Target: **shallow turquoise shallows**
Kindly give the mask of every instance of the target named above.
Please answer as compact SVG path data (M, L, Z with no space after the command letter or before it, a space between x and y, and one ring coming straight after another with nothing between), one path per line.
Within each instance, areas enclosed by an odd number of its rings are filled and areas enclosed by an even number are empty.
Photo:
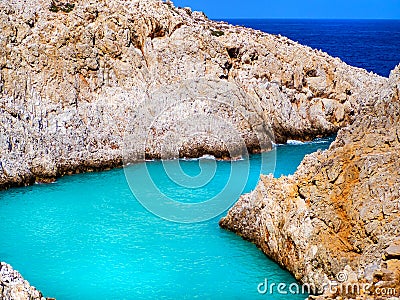
M122 169L104 172L70 176L59 179L56 183L9 190L0 192L0 260L10 263L29 281L46 295L60 299L248 299L304 299L306 295L277 295L259 294L256 287L267 278L270 283L295 283L293 277L270 260L252 244L229 232L219 228L218 223L220 216L204 222L188 224L169 222L148 212L133 196ZM276 161L275 176L293 173L305 154L328 147L333 139L325 139L310 143L282 145L276 148ZM198 193L191 193L185 188L180 188L167 183L160 187L166 195L178 195L184 203L186 197L200 201L216 191L224 187L231 162L217 162L216 177ZM184 172L195 174L199 173L199 161L180 161ZM154 178L162 178L160 162L150 162L149 168ZM257 172L252 172L244 192L254 189L259 177ZM264 162L263 173L274 172L271 153ZM250 158L253 162L261 159L259 154Z

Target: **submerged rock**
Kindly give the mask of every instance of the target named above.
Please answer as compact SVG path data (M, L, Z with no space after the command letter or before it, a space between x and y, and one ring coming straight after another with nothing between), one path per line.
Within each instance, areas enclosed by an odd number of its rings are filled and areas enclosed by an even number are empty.
M400 258L399 254L400 216L400 65L391 75L389 85L380 91L380 99L372 106L364 107L353 124L339 131L337 138L328 151L312 154L306 157L293 176L276 179L271 176L263 176L255 191L242 197L220 222L221 226L237 233L258 245L266 254L293 273L298 280L312 285L326 297L342 299L343 295L349 299L383 299L400 296ZM341 287L352 285L362 287L359 292L350 293L345 289L332 291L329 287L338 280Z

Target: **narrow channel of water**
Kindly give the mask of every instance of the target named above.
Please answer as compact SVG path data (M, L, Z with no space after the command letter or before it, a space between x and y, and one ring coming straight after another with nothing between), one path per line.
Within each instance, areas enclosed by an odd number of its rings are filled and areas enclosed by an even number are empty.
M46 295L60 299L193 299L304 299L305 295L260 295L257 291L258 284L267 278L270 282L293 283L295 278L270 260L252 244L231 233L218 228L219 216L206 222L187 224L169 222L148 212L133 196L122 169L63 177L53 184L14 189L0 192L0 259L13 265L29 281ZM228 179L231 162L217 162L215 177L206 185L194 192L189 189L170 184L163 172L161 161L147 163L152 176L165 194L178 197L180 201L200 202L221 190ZM301 144L293 143L276 147L275 153L267 154L262 167L262 172L267 174L273 172L275 176L292 174L306 154L329 147L332 138ZM179 161L184 172L193 176L200 172L199 161ZM260 176L257 170L252 170L244 192L253 190ZM261 155L253 155L250 159L253 163L261 159ZM276 154L276 166L274 171L274 158Z

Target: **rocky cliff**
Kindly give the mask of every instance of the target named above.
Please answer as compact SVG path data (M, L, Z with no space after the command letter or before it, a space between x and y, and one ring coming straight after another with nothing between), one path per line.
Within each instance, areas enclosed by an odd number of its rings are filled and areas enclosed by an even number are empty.
M387 79L350 66L322 52L298 44L284 37L271 35L257 31L208 20L203 14L156 0L114 0L110 1L72 0L65 2L46 0L5 0L0 4L0 187L6 187L50 180L67 173L95 170L122 165L123 160L201 156L206 153L221 157L239 156L247 150L254 152L271 149L271 142L284 142L287 138L305 140L329 134L352 122L362 106L377 100L374 96L386 83Z
M19 272L14 270L11 266L5 263L1 262L0 265L0 295L2 300L23 300L27 299L32 300L45 300L41 293L33 287L25 280L24 280Z
M314 285L321 292L325 290L325 297L339 297L343 296L360 299L383 299L395 296L400 297L400 118L400 66L392 72L388 86L380 91L381 96L373 105L364 107L356 121L350 126L340 130L336 140L327 151L313 154L306 157L294 175L275 179L270 176L263 176L255 191L242 197L238 202L220 222L221 226L236 232L259 246L266 254L293 273L298 280ZM359 287L364 284L367 288L348 292L344 287L355 284ZM339 280L343 290L328 287Z
M156 0L71 0L67 2L47 0L3 0L0 4L0 188L51 180L68 173L103 169L121 165L123 161L184 156L200 156L207 153L220 157L240 156L246 151L255 152L270 149L272 142L284 142L288 139L307 140L332 133L350 124L354 124L341 131L335 143L328 152L314 154L306 158L295 176L278 179L263 177L256 191L241 198L221 224L258 244L268 255L287 268L299 279L320 285L344 268L356 270L359 265L365 266L364 280L383 285L398 285L398 211L399 171L398 89L394 88L398 72L389 80L348 65L322 52L298 44L286 38L209 20L203 14ZM10 294L3 284L3 294ZM40 294L31 290L34 299Z

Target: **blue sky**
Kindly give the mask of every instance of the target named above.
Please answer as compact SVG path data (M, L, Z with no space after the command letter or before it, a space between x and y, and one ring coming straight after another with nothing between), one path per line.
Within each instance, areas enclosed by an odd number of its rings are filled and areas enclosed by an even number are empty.
M200 10L205 12L207 16L213 19L234 18L289 18L338 19L400 19L400 0L300 0L244 0L240 1L236 0L177 0L173 1L176 6L187 6L191 7L195 10Z

